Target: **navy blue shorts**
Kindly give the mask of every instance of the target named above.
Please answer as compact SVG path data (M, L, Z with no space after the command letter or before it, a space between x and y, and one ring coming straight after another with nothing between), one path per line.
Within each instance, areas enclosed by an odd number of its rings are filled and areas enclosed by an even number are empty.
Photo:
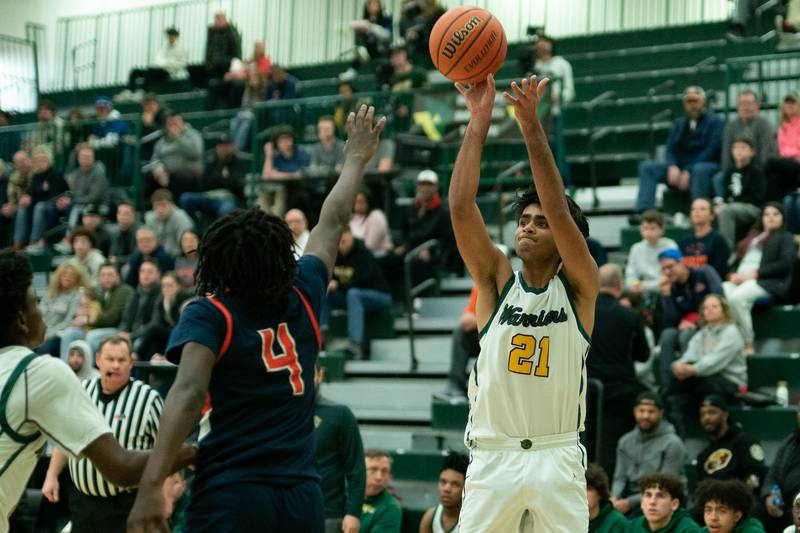
M217 490L208 490L198 497L193 495L188 511L186 532L191 533L267 533L271 532L314 533L324 533L324 509L322 493L318 482L311 480L288 486L245 483L224 486Z

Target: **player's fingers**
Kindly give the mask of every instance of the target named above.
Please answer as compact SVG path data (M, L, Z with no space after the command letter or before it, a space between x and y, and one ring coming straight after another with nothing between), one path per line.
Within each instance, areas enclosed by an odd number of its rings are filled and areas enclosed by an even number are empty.
M379 135L383 130L387 122L387 117L385 116L381 116L377 121L373 130L373 132Z
M546 88L549 84L551 79L547 78L543 78L538 84L536 87L538 96L541 97L544 93Z
M454 83L454 85L457 90L460 94L465 95L468 90L468 88L463 84L459 82Z
M355 113L351 111L348 115L346 123L346 129L349 135L350 134L351 134L354 126L355 124Z
M519 101L507 92L504 91L502 94L503 96L509 104L513 105Z
M369 106L365 116L365 124L371 131L374 123L374 114L375 110L374 106Z
M357 113L356 118L355 124L357 128L359 128L363 125L364 117L367 112L368 108L365 104L362 104L359 108Z
M486 80L487 84L491 87L494 88L495 86L495 82L493 74L490 73L487 77Z
M526 77L521 80L521 87L523 94L526 94L529 90L530 86L529 85L529 81Z
M166 519L162 517L159 522L160 522L158 529L159 533L170 533L170 528L168 523Z
M523 94L516 82L512 82L511 87L515 99L520 99L523 95Z

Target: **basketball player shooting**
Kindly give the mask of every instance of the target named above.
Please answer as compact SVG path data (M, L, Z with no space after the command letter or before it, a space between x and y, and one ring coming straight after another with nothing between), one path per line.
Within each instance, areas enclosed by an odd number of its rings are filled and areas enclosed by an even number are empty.
M522 271L514 272L508 259L492 244L476 203L481 155L489 129L496 90L493 77L469 87L456 83L457 90L464 96L471 117L454 168L449 191L449 204L457 245L478 290L477 313L481 352L469 380L470 413L464 440L471 453L460 523L460 533L493 531L546 533L587 531L588 509L584 477L587 456L577 434L583 429L586 381L585 360L589 347L598 288L597 268L586 243L588 223L577 204L567 196L536 111L549 80L532 77L513 84L503 96L512 105L527 149L535 184L516 200L518 223L515 232L515 249L522 262Z

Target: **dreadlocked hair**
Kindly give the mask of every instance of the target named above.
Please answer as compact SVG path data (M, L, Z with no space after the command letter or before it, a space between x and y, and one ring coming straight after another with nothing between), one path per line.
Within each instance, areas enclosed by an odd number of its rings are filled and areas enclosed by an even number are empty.
M541 201L536 190L535 185L531 185L527 190L518 193L514 204L517 220L521 217L522 213L527 206L533 204L541 206ZM589 225L587 220L580 207L570 196L565 195L570 215L585 239L589 237Z
M0 302L3 302L0 306L0 345L7 345L8 330L26 306L27 294L31 285L33 277L31 266L27 257L22 253L8 249L0 251Z
M243 302L248 312L261 317L270 312L285 309L294 280L296 261L293 248L294 242L291 232L283 220L255 207L247 210L236 210L216 220L208 229L199 245L196 278L198 294L230 295Z

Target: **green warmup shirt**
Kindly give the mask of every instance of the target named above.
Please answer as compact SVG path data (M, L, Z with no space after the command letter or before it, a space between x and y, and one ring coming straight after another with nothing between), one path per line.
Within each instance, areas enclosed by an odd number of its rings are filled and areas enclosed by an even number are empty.
M402 519L402 511L396 499L385 489L376 496L364 498L362 509L361 523L359 533L398 533L401 531Z
M623 533L628 523L628 521L625 516L614 508L613 504L609 500L600 504L600 510L598 514L595 518L590 520L589 525L588 533Z
M732 533L765 533L765 529L762 523L758 519L750 517L745 519L738 524L734 529ZM708 533L709 529L705 527L700 530L704 533Z
M688 512L682 508L678 508L672 516L670 521L666 527L656 530L650 529L649 525L644 516L634 519L628 523L625 533L700 533L700 526L692 520Z
M318 394L315 403L314 419L318 469L321 477L321 488L323 493L326 518L342 518L346 515L360 517L365 490L366 471L363 446L357 422L352 412L347 406L331 402Z

